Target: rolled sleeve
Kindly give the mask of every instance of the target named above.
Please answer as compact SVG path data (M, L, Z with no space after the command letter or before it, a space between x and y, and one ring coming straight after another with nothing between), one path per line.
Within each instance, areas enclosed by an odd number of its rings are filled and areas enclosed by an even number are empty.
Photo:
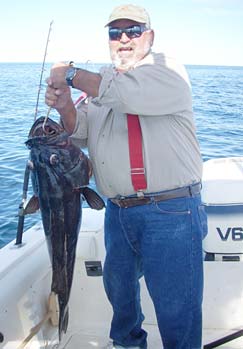
M172 114L176 114L192 108L191 93L191 88L187 74L184 66L171 59L160 54L151 54L147 58L140 62L138 66L124 73L118 73L111 67L107 67L101 72L102 78L99 90L99 96L95 98L94 102L101 105L105 105L116 111L124 113L131 113L145 116L148 115L158 116Z

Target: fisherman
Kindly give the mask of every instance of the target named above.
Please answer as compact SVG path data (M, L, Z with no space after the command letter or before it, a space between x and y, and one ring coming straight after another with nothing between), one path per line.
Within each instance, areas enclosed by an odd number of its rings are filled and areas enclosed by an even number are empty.
M55 64L51 70L46 93L46 104L58 110L63 125L73 138L83 147L87 146L93 167L97 188L107 199L105 218L105 238L106 256L103 273L105 291L113 309L113 315L110 332L111 343L106 348L147 348L147 333L142 327L144 317L140 302L139 279L143 276L154 306L164 349L201 349L202 316L203 270L202 240L206 233L207 223L200 196L202 169L202 161L193 118L191 90L189 80L185 68L171 57L163 53L155 53L151 50L154 40L154 31L151 27L149 15L142 7L129 4L116 7L112 12L107 23L112 66L105 66L97 73L60 63ZM86 92L88 96L87 103L82 103L76 108L71 98L70 87Z

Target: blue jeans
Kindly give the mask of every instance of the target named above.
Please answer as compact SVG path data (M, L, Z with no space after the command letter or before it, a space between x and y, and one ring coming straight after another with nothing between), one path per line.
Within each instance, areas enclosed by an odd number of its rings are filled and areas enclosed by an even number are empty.
M199 194L194 197L181 198L158 202L153 201L146 205L127 208L120 208L108 199L105 220L105 235L106 257L104 265L104 284L107 296L113 308L113 316L111 325L110 336L114 343L125 347L136 346L147 349L147 333L141 328L144 317L141 309L139 279L144 276L147 288L153 302L164 349L201 349L202 322L203 268L202 240L206 233L207 227L206 215Z

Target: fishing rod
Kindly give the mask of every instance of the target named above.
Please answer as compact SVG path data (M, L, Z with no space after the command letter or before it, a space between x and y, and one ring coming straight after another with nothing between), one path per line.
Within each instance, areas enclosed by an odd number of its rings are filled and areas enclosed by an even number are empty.
M27 194L29 181L30 169L29 163L27 162L25 169L24 178L22 195L22 199L20 205L19 204L18 219L18 223L16 239L16 245L21 245L22 243L23 228L24 226L25 213L24 211L25 205L27 198Z
M49 27L49 29L46 44L43 60L42 65L40 79L38 90L36 106L35 111L34 121L35 121L37 117L39 101L41 89L43 76L45 64L47 53L48 46L49 42L50 35L52 27L53 21L51 21Z
M22 198L21 202L19 206L18 217L18 223L17 230L16 241L15 245L20 246L22 245L22 240L24 224L25 216L25 209L27 197L28 186L29 182L30 170L30 164L28 160L25 169L23 187L22 194ZM42 66L38 90L37 99L35 110L34 121L36 120L38 111L38 107L43 76L43 75L45 64L50 35L53 22L54 21L51 21L49 27L47 38Z

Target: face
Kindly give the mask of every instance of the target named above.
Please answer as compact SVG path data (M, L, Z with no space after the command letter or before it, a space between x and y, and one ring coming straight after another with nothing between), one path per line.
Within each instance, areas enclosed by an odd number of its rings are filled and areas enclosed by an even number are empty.
M121 36L116 39L109 39L110 54L112 62L119 71L124 71L128 70L134 66L138 62L142 59L150 52L153 43L154 35L154 31L145 29L140 36L132 37L130 39L126 33L122 33ZM116 28L123 29L128 28L134 26L144 26L134 21L124 19L119 20L115 20L109 28Z

